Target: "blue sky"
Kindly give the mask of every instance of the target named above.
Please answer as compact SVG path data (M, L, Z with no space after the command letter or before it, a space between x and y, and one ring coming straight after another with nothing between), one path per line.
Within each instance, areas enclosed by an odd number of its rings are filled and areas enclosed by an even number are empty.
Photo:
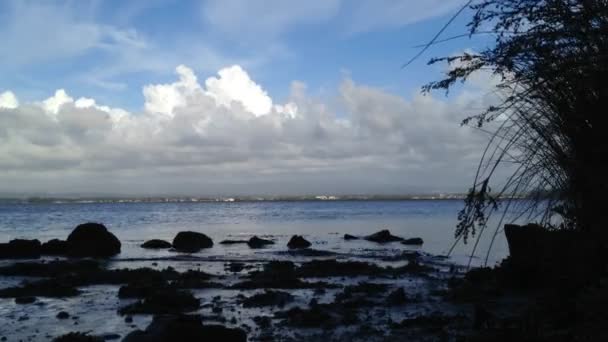
M405 70L400 66L419 51L415 46L428 42L465 0L319 0L297 1L270 0L144 1L2 1L0 5L0 129L0 192L11 193L100 193L133 194L320 193L384 193L465 191L485 137L458 124L465 116L477 113L492 100L488 95L494 83L489 74L477 75L447 98L443 93L421 96L419 87L441 77L446 65L426 66L431 57L451 55L466 50L478 51L491 42L491 37L453 40L434 46ZM447 29L442 38L463 34L470 14L466 11Z
M462 4L460 0L425 1L307 1L303 5L298 1L191 1L153 0L149 1L5 1L0 4L2 35L12 38L3 48L1 89L10 89L29 100L52 94L56 88L64 88L76 96L93 96L113 105L135 110L142 105L141 89L143 85L172 79L175 67L180 64L188 65L203 78L214 74L219 68L234 64L242 65L257 83L262 84L272 97L280 101L287 97L291 80L305 81L310 91L322 94L336 87L346 72L354 80L409 96L423 84L438 77L438 68L427 67L426 62L430 57L456 53L466 47L474 48L484 42L458 40L438 45L404 71L400 65L417 52L416 45L427 42ZM446 33L446 37L464 32L467 17L463 15Z

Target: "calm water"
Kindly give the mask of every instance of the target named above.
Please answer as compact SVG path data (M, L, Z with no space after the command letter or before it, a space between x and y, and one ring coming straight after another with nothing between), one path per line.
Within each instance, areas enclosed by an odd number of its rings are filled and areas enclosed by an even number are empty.
M292 234L302 234L313 243L314 248L347 253L354 249L379 248L379 245L364 241L346 242L341 238L344 233L359 235L369 234L381 229L390 229L393 234L405 237L422 237L425 242L421 250L428 253L445 255L452 243L457 212L462 206L462 200L413 200L409 201L247 202L219 203L123 203L101 204L0 204L0 242L15 238L37 238L43 241L53 238L65 239L69 233L77 224L89 221L102 222L123 242L123 251L119 258L150 257L169 252L146 251L137 246L146 239L157 238L171 240L179 230L192 230L202 232L212 237L216 244L212 249L201 251L202 255L219 256L223 255L238 256L265 252L252 251L241 245L225 247L216 243L224 239L248 238L253 235L268 235L278 241L273 250L285 250L285 244ZM490 265L506 257L507 249L503 233L500 232L492 250ZM471 243L457 247L452 256L453 262L466 263L472 247ZM479 258L472 259L474 264L483 262L494 226L490 229L479 244ZM418 248L389 244L381 248Z

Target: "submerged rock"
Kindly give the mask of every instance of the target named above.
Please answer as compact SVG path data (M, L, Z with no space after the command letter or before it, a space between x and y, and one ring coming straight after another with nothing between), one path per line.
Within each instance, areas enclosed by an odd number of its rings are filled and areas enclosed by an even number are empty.
M393 291L387 296L386 300L388 305L401 305L407 303L409 299L405 293L404 289L401 286Z
M384 243L400 241L404 240L403 238L396 236L392 235L389 230L382 230L370 235L369 235L363 238L366 240L379 243Z
M197 310L200 306L200 300L187 291L178 290L171 288L163 288L145 296L144 299L124 307L119 310L120 315L143 314L171 314Z
M67 284L59 280L53 279L49 279L47 280L42 280L24 284L20 286L0 289L0 298L32 297L36 296L57 298L64 297L70 297L79 295L80 291L70 284Z
M282 307L289 303L293 301L294 297L289 293L281 291L272 291L266 290L265 292L259 293L252 296L244 299L242 303L244 307L252 307L273 306L277 306Z
M177 341L210 341L233 342L246 342L248 338L244 330L236 328L229 328L219 325L203 325L201 321L201 316L197 315L164 315L160 316L155 316L150 324L145 331L138 330L130 333L123 340L123 342L154 342Z
M423 243L423 239L418 237L417 237L415 238L404 239L404 240L400 242L405 245L422 245Z
M97 223L86 223L77 226L70 234L67 239L68 249L68 255L76 257L109 257L120 253L121 249L121 243L115 235L108 231L104 225Z
M171 243L167 241L158 239L154 239L146 241L141 245L142 248L149 249L167 249L172 247Z
M274 244L274 241L266 239L263 239L256 236L253 236L253 237L249 239L247 243L250 248L262 248L268 245Z
M344 234L344 240L356 240L360 238L349 234Z
M287 245L289 249L296 249L307 248L311 246L311 243L299 235L295 235L293 236L292 236Z
M41 253L44 255L66 255L68 252L68 245L67 241L63 240L56 239L52 239L42 244L41 249Z
M62 311L60 312L56 315L57 320L58 319L68 319L70 317L69 313L65 311Z
M246 244L249 242L246 240L222 240L220 243L220 244L225 245L242 244Z
M36 300L36 298L31 296L27 296L23 297L19 297L15 298L15 303L18 304L30 304L35 302Z
M41 244L39 240L14 239L7 243L0 243L0 258L10 259L29 258L39 258L41 254Z
M177 251L181 252L190 253L194 253L199 251L204 248L210 248L213 246L213 242L211 238L204 234L196 232L188 231L178 232L173 241L173 246Z

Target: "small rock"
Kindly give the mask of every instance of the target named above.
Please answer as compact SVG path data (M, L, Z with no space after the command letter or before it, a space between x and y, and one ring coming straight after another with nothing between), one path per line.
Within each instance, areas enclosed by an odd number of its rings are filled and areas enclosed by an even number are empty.
M274 244L274 241L269 240L267 239L263 239L256 236L252 236L247 243L250 248L262 248L268 245Z
M151 342L174 341L211 341L234 342L246 342L248 338L244 330L236 328L229 328L219 325L202 325L200 315L162 315L160 316L155 316L150 324L145 331L138 330L130 333L123 339L123 342Z
M18 304L28 304L32 303L36 301L36 298L32 296L26 296L22 297L19 297L15 298L15 303Z
M72 332L67 334L57 337L52 341L55 342L102 342L105 341L101 338L96 336L92 336L85 333L77 332Z
M132 316L126 316L124 320L126 324L127 323L132 323L133 321L133 320Z
M176 250L180 252L191 253L197 252L204 248L211 248L213 245L213 240L204 234L196 232L188 231L178 232L173 241L173 246Z
M167 249L172 247L171 243L167 241L158 239L154 239L146 241L141 245L142 248L147 249Z
M418 237L414 238L411 238L401 241L402 244L407 245L422 245L423 243L423 239Z
M405 293L404 289L400 287L396 289L388 295L386 300L388 305L398 305L405 304L408 300L408 298Z
M14 239L7 243L0 243L0 259L20 259L39 258L41 254L41 245L39 240Z
M356 240L360 238L349 234L344 234L344 240Z
M389 230L382 230L370 235L369 235L363 238L366 240L379 243L385 243L392 242L401 241L404 239L403 238L392 235Z
M46 242L41 245L41 253L44 255L66 255L68 252L68 244L66 240L53 239Z
M70 317L69 313L65 311L63 311L59 312L56 316L56 318L61 319L68 319Z
M311 246L311 243L299 235L295 235L293 236L292 236L287 245L289 249L296 249L307 248Z

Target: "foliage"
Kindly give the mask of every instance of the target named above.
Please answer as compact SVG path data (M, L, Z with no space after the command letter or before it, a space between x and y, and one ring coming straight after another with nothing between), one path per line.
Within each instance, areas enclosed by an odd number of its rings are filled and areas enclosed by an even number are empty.
M468 36L491 33L495 38L495 44L480 52L466 52L456 56L432 59L429 64L443 62L451 66L444 79L425 85L424 90L449 90L458 82L464 82L474 73L480 71L490 72L499 80L495 95L501 100L477 115L466 118L463 123L483 130L490 125L491 138L480 162L476 177L459 218L455 237L465 239L485 228L488 216L497 211L497 198L515 198L527 193L530 201L502 201L501 211L511 210L554 228L598 232L607 231L603 227L608 211L601 198L608 193L608 145L606 137L608 126L606 111L608 107L608 0L480 0L467 3L474 16L468 25ZM509 163L512 171L496 193L491 193L489 184L496 172Z

